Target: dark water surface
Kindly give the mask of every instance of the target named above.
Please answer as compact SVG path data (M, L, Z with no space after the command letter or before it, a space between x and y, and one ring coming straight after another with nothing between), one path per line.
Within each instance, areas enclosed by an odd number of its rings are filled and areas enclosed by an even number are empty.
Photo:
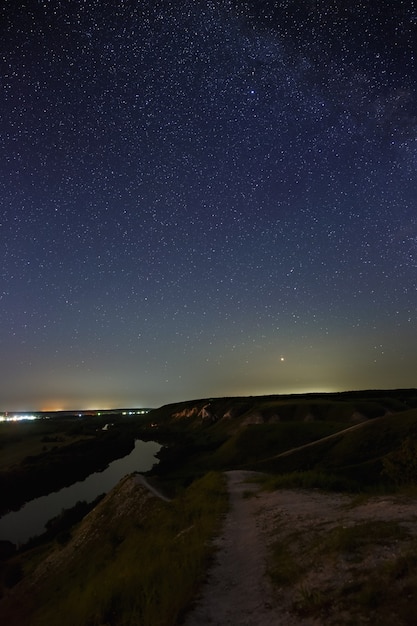
M8 513L0 519L0 540L8 540L17 544L26 542L29 538L44 533L46 521L60 514L63 508L69 508L75 505L77 501L82 500L89 502L93 501L98 495L109 491L126 475L135 471L142 472L149 471L157 461L155 457L162 445L154 441L148 442L137 440L131 453L120 459L113 461L104 471L91 474L83 481L78 482L57 492L32 500L22 507L19 511Z

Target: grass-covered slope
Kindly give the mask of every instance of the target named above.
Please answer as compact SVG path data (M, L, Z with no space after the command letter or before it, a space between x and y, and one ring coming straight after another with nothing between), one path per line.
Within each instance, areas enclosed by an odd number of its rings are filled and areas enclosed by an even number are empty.
M187 484L191 477L202 474L209 469L219 470L237 468L254 469L274 474L311 471L338 477L332 484L358 489L385 481L390 478L384 470L387 456L395 451L408 436L417 440L417 409L409 409L417 406L417 394L415 390L352 392L336 394L310 394L303 396L269 396L261 397L205 399L165 406L152 413L152 420L163 432L171 432L176 444L161 451L161 462L158 473Z
M4 596L0 603L0 622L13 626L49 626L56 623L58 615L61 626L116 624L150 626L175 624L179 616L188 604L205 572L210 553L209 540L216 531L228 504L223 477L219 474L210 473L192 485L171 503L163 501L152 494L131 476L127 477L74 529L72 537L66 545L55 544L36 549L29 554L18 556L7 567L16 566L21 562L24 574L22 580L9 591L3 590Z
M85 478L95 471L102 471L110 462L127 454L134 448L135 438L145 438L147 433L139 431L147 417L141 416L127 417L121 414L115 414L111 416L90 416L82 418L56 416L50 419L40 419L28 422L0 422L0 516L11 510L17 510L25 503L35 498L51 493ZM102 429L111 418L112 427L107 430Z
M386 416L364 423L352 429L338 433L335 437L317 441L308 446L268 458L260 459L252 464L252 468L275 474L284 474L307 471L340 478L345 480L345 484L358 488L381 484L403 483L401 471L405 480L407 471L409 482L417 482L417 465L413 476L413 446L417 446L417 408L406 412ZM336 485L343 486L343 481L339 481ZM404 442L409 446L404 449Z
M406 401L402 398L386 396L387 391L377 397L369 394L361 395L352 392L344 394L311 394L295 396L275 396L220 398L208 398L167 405L153 411L148 415L152 421L160 427L176 428L178 430L191 430L216 426L215 431L229 433L241 424L252 423L266 423L282 421L327 421L353 423L380 416L391 411L408 410L410 398ZM414 405L417 406L417 398Z
M205 571L210 554L209 540L217 530L227 506L226 488L221 470L241 468L265 472L272 487L288 486L323 487L340 490L393 489L399 484L417 484L417 392L413 390L307 395L204 399L164 406L151 412L139 422L121 420L105 439L100 431L63 434L63 445L36 454L32 463L42 468L55 455L62 457L75 445L80 452L85 446L114 447L119 433L123 439L152 438L161 441L160 464L152 470L173 498L170 502L162 501L149 492L132 476L126 478L88 513L81 522L48 543L39 542L36 547L4 556L0 564L0 622L13 626L45 626L56 622L57 615L62 626L77 624L134 626L173 626L187 607ZM31 439L20 449L21 461L16 467L26 466L28 446L38 447L46 433L32 429ZM3 449L7 450L7 440L3 437ZM72 436L82 438L73 442ZM4 434L14 435L10 429Z
M211 458L214 467L223 468L249 465L264 459L283 452L293 447L302 445L329 435L342 429L344 424L329 422L290 422L259 424L250 424L239 430L226 440L213 454Z

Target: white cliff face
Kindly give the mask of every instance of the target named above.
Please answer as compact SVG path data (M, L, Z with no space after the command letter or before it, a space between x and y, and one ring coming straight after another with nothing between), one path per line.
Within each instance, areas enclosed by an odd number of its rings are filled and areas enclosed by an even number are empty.
M207 403L201 410L199 414L199 418L200 416L203 421L210 419L212 419L212 415L208 409L209 405Z
M201 419L202 421L213 420L216 418L211 412L209 408L211 405L207 404L202 407L196 406L189 408L187 408L172 415L173 419L178 419L191 418L196 417Z
M199 419L203 422L209 421L214 422L220 420L230 420L240 415L240 412L233 409L228 409L223 415L215 413L211 404L208 403L203 406L197 406L189 407L172 414L172 418L177 419L186 419L195 418ZM243 426L250 424L275 423L280 421L280 417L278 414L266 415L261 411L252 411L244 417L240 425ZM307 415L305 420L313 419L313 416Z
M191 407L193 408L188 408L184 409L181 411L173 414L172 417L176 419L187 418L194 417L198 415L200 409L197 407Z

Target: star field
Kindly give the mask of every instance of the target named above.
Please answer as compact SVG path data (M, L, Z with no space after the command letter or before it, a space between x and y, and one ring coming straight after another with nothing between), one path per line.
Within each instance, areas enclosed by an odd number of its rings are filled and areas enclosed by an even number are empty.
M1 236L0 329L0 407L5 410L139 406L152 406L193 397L416 386L417 164L417 3L410 1L285 0L281 2L85 0L5 0L1 8L0 232Z

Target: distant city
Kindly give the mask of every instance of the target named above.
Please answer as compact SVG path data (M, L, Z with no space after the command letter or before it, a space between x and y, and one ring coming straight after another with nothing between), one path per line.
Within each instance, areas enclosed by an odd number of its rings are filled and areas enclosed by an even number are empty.
M151 411L151 408L132 408L124 409L85 410L61 411L44 411L28 413L29 412L4 412L0 413L0 422L7 422L28 421L40 419L49 419L55 417L70 417L79 418L95 416L118 414L119 415L142 415Z

